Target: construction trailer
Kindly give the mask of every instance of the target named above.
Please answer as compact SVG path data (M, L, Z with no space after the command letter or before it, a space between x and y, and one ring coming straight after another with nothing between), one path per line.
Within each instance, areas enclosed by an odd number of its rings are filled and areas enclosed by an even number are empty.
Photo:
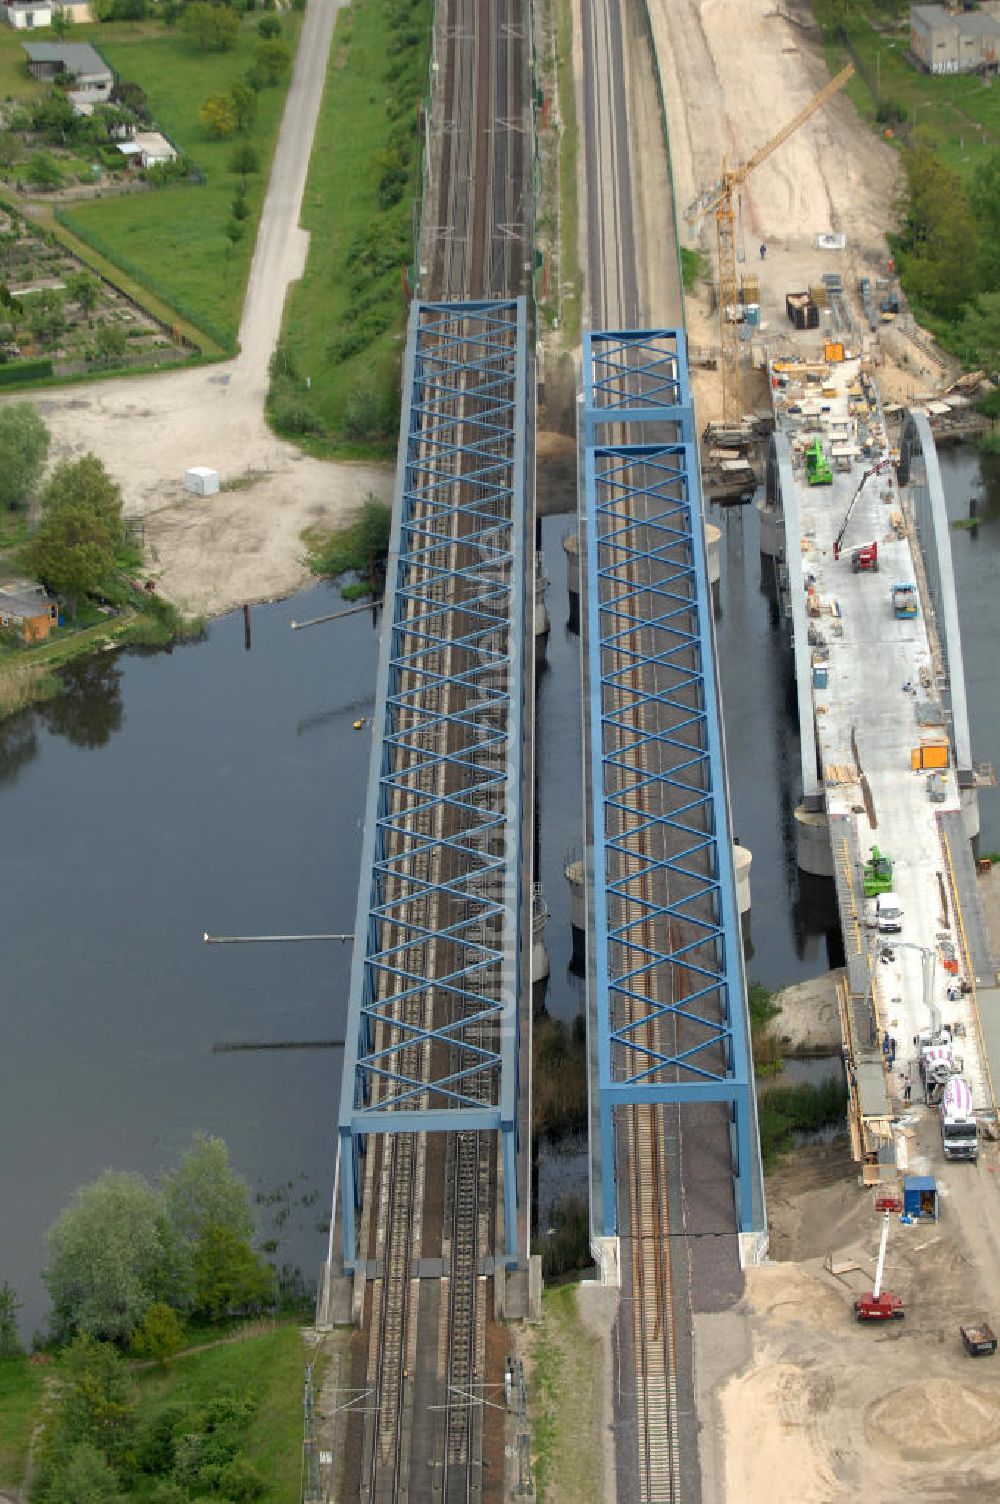
M939 1203L937 1183L933 1176L905 1176L903 1182L903 1213L912 1218L926 1218L937 1221L939 1217Z

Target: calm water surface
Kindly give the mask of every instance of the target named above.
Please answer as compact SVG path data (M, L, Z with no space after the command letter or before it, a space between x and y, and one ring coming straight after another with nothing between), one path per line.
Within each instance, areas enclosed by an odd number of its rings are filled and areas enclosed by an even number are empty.
M280 1254L314 1276L325 1246L341 1063L340 1051L219 1055L211 1052L215 1040L342 1037L350 954L338 944L205 947L201 935L353 930L369 735L351 723L370 709L377 653L376 636L366 615L292 635L287 622L337 606L337 593L320 587L294 602L253 609L250 653L239 614L212 624L205 642L150 656L105 655L72 669L63 699L0 727L0 821L6 877L3 907L3 1042L0 1069L0 1270L23 1299L26 1333L44 1320L43 1233L76 1187L109 1165L154 1174L171 1164L198 1127L225 1137L235 1163L262 1193L291 1183L291 1206Z

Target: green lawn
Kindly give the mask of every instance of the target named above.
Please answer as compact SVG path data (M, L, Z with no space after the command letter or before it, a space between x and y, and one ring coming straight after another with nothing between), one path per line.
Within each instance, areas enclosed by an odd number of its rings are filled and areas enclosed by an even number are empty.
M601 1339L584 1325L577 1306L578 1286L570 1284L545 1288L542 1299L542 1324L532 1334L528 1413L531 1427L534 1480L539 1504L551 1499L572 1500L576 1504L602 1504L603 1494L603 1356Z
M945 160L968 180L991 153L1000 147L1000 85L974 76L930 76L911 65L902 55L908 45L908 21L901 22L898 28L874 27L871 7L863 0L851 8L847 32L851 51L831 36L826 52L832 72L840 68L850 55L859 71L846 90L862 116L880 129L885 127L876 121L877 107L897 106L902 119L890 125L893 142L905 144L916 128L929 133ZM833 9L829 0L816 0L815 13L821 24L832 22Z
M179 34L158 26L122 24L74 28L74 40L91 40L120 75L144 88L156 123L205 172L206 184L175 186L133 196L93 200L73 207L65 223L198 327L231 346L235 341L259 216L288 80L260 92L257 118L251 131L219 142L211 139L198 119L198 109L209 95L226 92L253 62L257 38L255 13L247 16L238 45L228 52L201 50ZM227 169L235 144L250 140L262 158L262 170L248 180L249 212L242 241L233 249L225 234L237 180ZM294 53L300 22L298 14L282 15L285 40Z
M0 99L32 100L45 92L45 87L28 74L25 63L24 42L29 39L27 34L4 25L0 30ZM53 34L47 30L41 33L41 40L53 40Z
M394 452L398 396L398 367L407 315L401 276L412 255L411 207L418 180L417 102L425 90L430 17L429 0L419 0L405 12L388 0L357 0L338 20L303 207L303 224L312 234L304 278L291 289L285 312L281 346L291 357L291 369L272 391L271 414L274 427L320 453L385 452ZM383 169L375 155L395 146L409 157L405 190L399 203L380 210L377 186ZM368 406L369 422L357 422L359 404ZM405 41L397 30L403 17Z
M279 1326L272 1332L178 1359L163 1369L155 1368L138 1372L140 1427L169 1404L201 1406L227 1390L237 1394L252 1393L257 1405L246 1434L244 1452L268 1481L262 1504L299 1504L303 1416L303 1375L312 1352L304 1344L298 1324ZM319 1370L314 1373L318 1388Z
M23 1359L0 1360L0 1487L17 1490L22 1482L26 1457L34 1421L44 1382L44 1369Z

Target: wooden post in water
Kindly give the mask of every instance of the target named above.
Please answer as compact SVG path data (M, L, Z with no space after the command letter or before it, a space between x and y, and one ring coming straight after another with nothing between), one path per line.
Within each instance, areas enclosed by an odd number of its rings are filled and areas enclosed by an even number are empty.
M249 652L252 646L251 633L250 605L246 603L242 607L243 612L244 630L244 643L245 651Z

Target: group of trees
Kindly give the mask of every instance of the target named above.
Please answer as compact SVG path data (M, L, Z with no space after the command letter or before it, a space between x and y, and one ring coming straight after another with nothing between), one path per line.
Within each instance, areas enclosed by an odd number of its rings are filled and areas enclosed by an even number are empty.
M274 1300L273 1270L252 1248L254 1225L247 1184L229 1168L228 1150L221 1139L199 1135L177 1165L155 1187L138 1174L110 1170L79 1190L48 1233L48 1262L43 1275L52 1300L52 1335L63 1343L81 1334L122 1347L132 1345L154 1357L167 1356L181 1344L184 1320L193 1315L209 1320L265 1308Z
M139 1410L137 1386L117 1348L84 1335L77 1337L67 1349L51 1388L36 1453L32 1498L35 1504L112 1504L139 1495L158 1504L185 1504L188 1499L253 1500L264 1492L265 1480L241 1449L257 1405L252 1393L223 1389L202 1405L173 1402L144 1417Z
M35 577L65 601L71 616L76 615L80 597L98 594L114 575L118 548L123 537L121 488L108 476L101 461L91 453L76 461L62 460L56 466L40 497L41 518L25 549L25 562Z
M215 139L225 139L240 131L246 132L253 128L257 111L257 96L261 89L277 84L290 66L291 54L284 41L268 32L257 44L254 62L243 79L236 80L228 92L213 94L204 101L199 110L199 117L208 134ZM213 7L205 5L203 9L215 11Z
M968 364L982 366L991 373L1000 370L1000 151L993 153L968 185L931 144L919 139L906 153L907 185L899 205L900 227L894 242L904 289L922 315L929 315L940 338Z

